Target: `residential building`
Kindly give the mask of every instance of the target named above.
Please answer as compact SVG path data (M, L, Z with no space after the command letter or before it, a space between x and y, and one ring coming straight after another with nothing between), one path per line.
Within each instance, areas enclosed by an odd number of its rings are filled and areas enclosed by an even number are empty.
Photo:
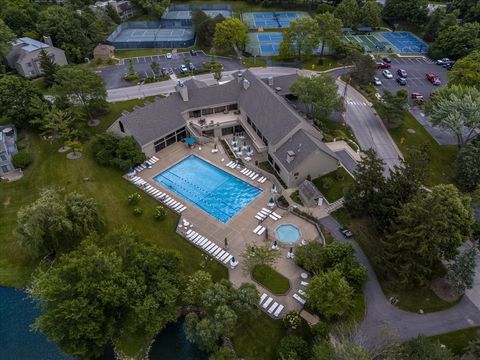
M322 134L296 112L276 90L248 71L236 73L235 79L220 85L209 86L203 82L193 79L177 85L177 92L165 98L135 109L131 113L125 112L108 130L120 136L133 136L147 156L151 156L172 144L190 136L195 137L199 143L214 141L234 134L243 133L249 138L257 153L269 162L288 187L295 187L309 177L315 178L335 170L339 163L338 157L322 142Z
M16 131L14 125L7 125L5 126L0 126L0 176L1 176L15 169L12 163L12 156L17 152L16 141Z
M67 65L68 63L64 51L53 46L49 37L45 37L45 42L41 42L27 37L21 37L13 44L12 48L6 57L8 65L12 68L16 69L20 75L28 78L40 76L42 72L40 62L40 54L43 49L57 65Z
M110 6L117 12L121 19L123 21L127 20L135 15L135 10L134 6L130 1L126 0L110 0L106 1L99 1L89 7L93 10L98 10L105 11L108 6Z

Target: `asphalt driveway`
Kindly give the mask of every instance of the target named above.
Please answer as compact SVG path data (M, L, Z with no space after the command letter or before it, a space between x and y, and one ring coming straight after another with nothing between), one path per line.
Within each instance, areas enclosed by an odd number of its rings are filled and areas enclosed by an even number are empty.
M137 57L130 58L136 72L143 78L150 76L155 76L151 68L151 64L155 62L159 64L160 69L165 68L176 74L180 73L180 66L185 63L185 59L189 58L191 63L197 68L200 68L205 61L210 61L211 57L203 53L203 51L197 51L197 56L191 56L189 52L184 52L178 53L171 59L167 59L165 55L157 55ZM133 86L133 84L124 80L123 77L127 74L129 59L122 59L118 65L105 68L100 68L95 70L105 81L107 90ZM217 57L217 61L223 64L225 71L236 70L244 67L236 60L225 58Z

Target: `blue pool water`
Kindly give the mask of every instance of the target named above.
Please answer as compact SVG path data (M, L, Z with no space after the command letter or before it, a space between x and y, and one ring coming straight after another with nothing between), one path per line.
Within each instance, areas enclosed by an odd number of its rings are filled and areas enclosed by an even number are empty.
M214 217L225 223L257 197L261 192L261 190L193 155L191 155L158 175L154 179L155 181L196 205Z
M301 235L300 231L296 226L289 224L284 224L279 226L275 229L275 233L278 240L285 243L290 244L294 243L300 239Z

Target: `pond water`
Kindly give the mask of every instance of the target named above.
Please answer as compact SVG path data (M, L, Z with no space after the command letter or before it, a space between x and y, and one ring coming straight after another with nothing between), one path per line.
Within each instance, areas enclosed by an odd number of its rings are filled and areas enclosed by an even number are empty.
M71 358L64 354L54 342L50 342L43 333L30 331L30 326L41 312L28 298L24 291L0 286L0 360L9 360L31 359L40 360L66 360ZM149 359L154 360L208 360L208 355L202 352L187 340L183 331L183 318L176 323L169 324L157 337L151 349ZM113 352L109 348L100 360L113 360Z

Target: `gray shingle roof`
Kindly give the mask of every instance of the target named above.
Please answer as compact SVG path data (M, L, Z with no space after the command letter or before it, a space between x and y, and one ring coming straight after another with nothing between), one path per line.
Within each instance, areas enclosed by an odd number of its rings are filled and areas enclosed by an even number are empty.
M302 129L298 131L278 149L274 154L278 160L285 168L289 172L293 171L296 167L309 157L315 150L319 149L338 160L334 153L320 140ZM287 151L294 151L295 155L293 161L287 163Z
M312 182L308 180L304 180L299 186L299 190L303 195L306 199L311 200L317 199L322 196L320 192Z

